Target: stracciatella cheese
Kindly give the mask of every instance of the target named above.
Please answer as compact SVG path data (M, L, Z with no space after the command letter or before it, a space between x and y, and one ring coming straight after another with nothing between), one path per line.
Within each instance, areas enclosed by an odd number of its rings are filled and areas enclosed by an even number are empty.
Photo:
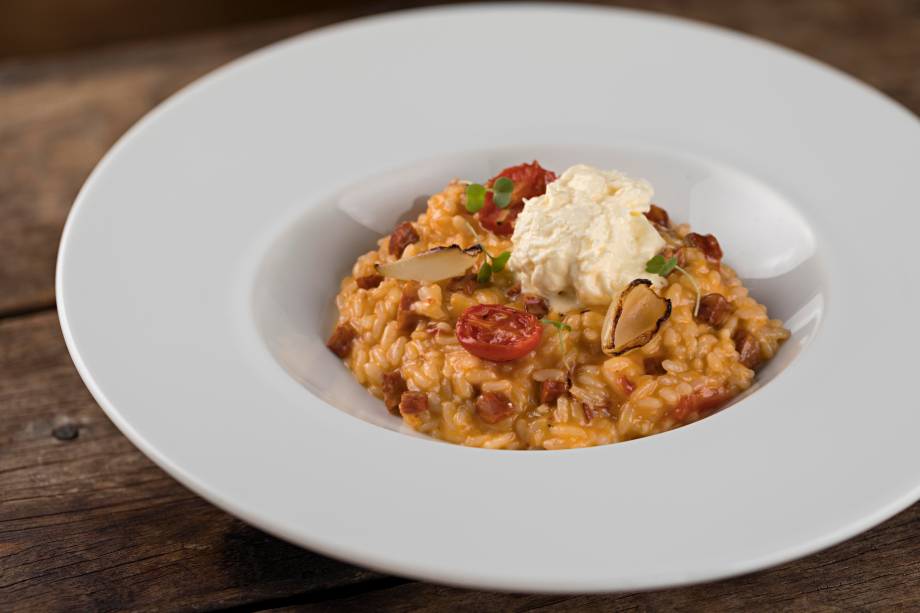
M633 279L646 278L659 287L664 281L660 276L645 272L646 262L665 247L664 240L644 215L650 207L653 190L648 181L631 178L617 171L606 171L587 165L575 165L568 169L554 182L549 184L544 195L529 200L516 220L509 268L517 274L524 292L539 294L547 299L555 310L562 312L582 306L609 304Z

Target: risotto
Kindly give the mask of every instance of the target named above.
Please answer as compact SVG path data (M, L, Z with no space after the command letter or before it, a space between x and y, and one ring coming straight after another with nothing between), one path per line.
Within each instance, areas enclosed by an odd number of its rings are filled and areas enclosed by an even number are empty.
M413 429L444 441L478 447L512 449L561 449L613 443L662 432L708 416L752 385L757 368L772 357L790 332L750 295L730 266L722 261L722 250L715 236L693 233L688 225L672 223L664 208L650 204L651 188L646 182L580 165L559 177L534 162L507 169L482 185L455 180L428 201L427 211L379 240L377 248L359 257L336 297L339 317L328 343L362 385Z

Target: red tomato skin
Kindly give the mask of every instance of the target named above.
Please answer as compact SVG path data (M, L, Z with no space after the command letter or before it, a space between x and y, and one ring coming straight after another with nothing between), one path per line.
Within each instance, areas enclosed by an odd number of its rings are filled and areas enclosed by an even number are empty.
M513 233L515 219L524 206L523 200L545 194L547 184L555 181L557 177L555 173L541 167L538 162L534 161L507 168L487 182L486 187L491 187L499 177L508 177L514 182L514 188L509 206L504 209L500 209L495 205L492 193L488 191L485 197L483 208L478 213L480 222L482 226L496 235L509 236Z
M538 319L530 313L502 305L492 304L480 304L467 308L458 319L455 328L457 339L468 352L479 358L495 362L505 362L517 359L536 349L541 340L543 329ZM490 321L510 322L514 325L494 324L494 330L500 338L489 341L488 337L490 330L485 329Z

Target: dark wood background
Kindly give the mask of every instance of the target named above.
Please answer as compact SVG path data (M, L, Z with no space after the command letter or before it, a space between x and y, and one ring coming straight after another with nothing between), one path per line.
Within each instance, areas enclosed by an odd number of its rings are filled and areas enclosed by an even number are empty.
M290 607L308 610L506 610L603 608L609 610L851 610L920 608L920 506L913 507L866 534L806 559L729 581L666 591L598 596L558 596L487 593L443 587L383 575L332 560L274 539L206 503L156 468L114 428L86 391L65 350L55 311L53 287L54 260L64 219L81 183L106 149L140 116L186 83L235 57L276 40L369 10L325 10L292 18L29 59L13 58L0 62L0 610L36 611L269 609ZM761 36L826 61L879 88L915 112L920 111L920 2L905 0L817 0L790 2L656 0L620 3L695 18Z
M116 42L159 37L271 20L302 15L313 15L325 11L334 11L340 19L349 12L375 13L393 9L395 3L381 0L158 0L151 2L117 0L0 0L0 58L13 56L38 55L89 48ZM417 0L398 3L404 6L423 3Z

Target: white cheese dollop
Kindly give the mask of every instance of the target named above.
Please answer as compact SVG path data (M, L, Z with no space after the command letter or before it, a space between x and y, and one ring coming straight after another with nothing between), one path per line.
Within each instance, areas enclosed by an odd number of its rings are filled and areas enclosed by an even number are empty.
M663 277L645 272L646 262L665 247L665 242L643 214L649 210L653 191L648 181L631 178L617 171L606 171L587 165L575 165L568 169L555 181L549 184L545 194L529 200L517 219L512 239L514 245L508 267L517 274L524 292L539 294L548 300L553 309L562 312L583 306L608 304L632 281L638 278L650 279L659 288L664 282Z

